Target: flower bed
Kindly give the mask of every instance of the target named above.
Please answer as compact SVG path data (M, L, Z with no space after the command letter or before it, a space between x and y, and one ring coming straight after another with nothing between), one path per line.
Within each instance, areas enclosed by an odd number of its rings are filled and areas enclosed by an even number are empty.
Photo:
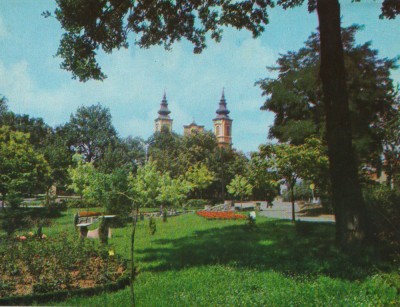
M0 298L7 297L52 292L62 290L69 290L89 288L115 281L125 272L125 265L103 246L93 241L77 239L62 233L54 238L49 237L45 239L34 236L25 236L21 235L7 241L0 246L0 273L2 277L0 283Z
M237 214L233 212L225 212L217 211L219 212L205 211L198 211L197 214L198 215L203 217L207 219L247 219L247 216L246 216L242 214Z

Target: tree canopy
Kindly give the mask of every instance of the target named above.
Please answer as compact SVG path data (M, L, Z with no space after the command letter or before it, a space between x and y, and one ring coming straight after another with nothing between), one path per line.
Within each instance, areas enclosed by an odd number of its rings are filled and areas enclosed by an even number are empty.
M40 186L46 179L49 175L50 170L48 164L42 154L36 152L33 147L29 142L29 134L13 131L7 126L2 126L0 129L0 192L3 198L11 192L18 194L29 194L34 192L36 188Z
M87 162L93 162L98 163L105 154L109 146L114 146L117 138L116 130L112 124L111 115L109 109L101 106L101 104L98 104L87 107L83 106L78 109L75 114L71 115L70 120L64 127L69 145L78 153L84 155Z
M325 116L324 112L322 84L318 75L320 62L318 53L320 48L319 37L318 33L313 33L305 43L305 47L297 51L292 51L281 55L277 62L277 67L270 67L269 71L279 71L277 78L267 78L257 82L267 99L261 109L275 112L275 118L273 126L269 129L269 137L277 139L282 142L289 142L293 144L302 144L306 138L313 136L325 137ZM397 68L397 58L390 59L378 57L378 51L371 48L371 42L357 45L355 41L355 34L363 27L356 25L342 29L342 40L344 48L347 87L349 91L349 99L351 118L353 143L359 160L379 163L382 150L381 137L384 131L379 124L385 115L393 112L393 108L398 94L397 89L390 77L391 70Z
M167 49L171 48L172 44L184 38L193 44L195 53L200 53L206 46L206 38L221 41L224 27L229 26L250 31L255 38L262 33L269 22L268 10L277 5L281 6L285 9L302 5L306 0L284 0L276 1L272 0L242 1L221 0L193 1L141 1L119 0L110 1L82 0L57 0L57 7L54 12L47 11L42 14L46 17L55 16L65 31L61 39L57 55L63 59L61 68L72 72L73 78L77 78L81 81L92 79L103 80L106 76L97 62L96 58L99 48L108 54L114 50L128 47L131 33L135 34L131 41L143 48L148 48L154 45L163 45ZM400 6L396 0L383 0L381 17L393 19L400 13ZM308 0L309 11L313 11L316 7L316 0Z
M260 152L265 158L270 169L276 172L278 177L286 184L291 194L292 210L292 221L295 221L295 210L294 205L295 200L294 193L294 189L296 182L300 179L305 179L317 183L321 183L321 178L327 177L323 175L328 170L328 159L325 148L318 139L307 139L304 145L279 144L277 145L266 145L260 146Z

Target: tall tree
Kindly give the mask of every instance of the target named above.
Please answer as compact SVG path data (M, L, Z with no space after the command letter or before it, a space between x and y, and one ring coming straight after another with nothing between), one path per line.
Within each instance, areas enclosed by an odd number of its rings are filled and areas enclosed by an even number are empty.
M11 111L7 111L7 109L2 113L0 113L0 125L9 126L11 130L25 133L29 134L29 141L36 149L40 150L45 144L48 137L52 134L53 130L50 126L45 123L42 118L33 118L26 114L16 114Z
M64 128L69 138L69 144L77 153L82 154L87 162L91 162L98 163L103 157L109 146L114 146L117 136L116 131L112 124L110 109L101 106L99 102L98 104L87 107L83 106L79 107L76 113L71 116L69 121Z
M102 158L97 165L100 170L106 173L111 173L114 169L118 169L118 168L126 170L128 172L136 172L138 165L145 163L145 145L143 140L139 137L135 138L130 137L124 139L116 138L114 145L109 145Z
M169 172L172 178L176 178L180 173L179 171L180 167L178 158L179 156L179 150L181 142L182 137L177 134L173 132L170 132L166 129L160 132L156 132L148 139L147 144L149 144L148 155L155 164L158 170L162 173Z
M306 138L316 135L323 138L325 133L325 119L321 79L318 77L319 61L318 51L320 47L319 34L313 33L305 43L305 47L297 51L281 55L277 62L277 67L268 68L272 71L278 71L279 75L276 79L268 78L258 81L263 93L267 98L262 109L271 111L275 113L274 125L270 128L269 137L276 138L282 142L289 142L293 144L302 144ZM381 136L384 131L380 124L384 116L392 111L396 99L397 91L390 76L391 70L397 68L396 63L397 59L378 58L378 50L371 49L370 42L356 46L355 35L361 27L356 25L346 28L342 29L342 36L347 74L346 81L349 92L349 99L353 142L358 162L372 164L379 167L382 150Z
M388 186L392 188L396 187L396 188L400 189L400 123L399 104L397 104L397 108L393 112L386 114L385 118L381 124L384 131L383 140L383 148L384 162L383 169L387 176L387 182Z
M229 183L236 175L240 175L247 176L247 163L248 161L244 154L230 148L216 148L215 152L210 155L210 165L209 169L215 174L215 180L210 187L214 192L219 199L224 200L226 195L226 187Z
M103 80L105 77L96 61L96 51L101 48L108 53L116 49L128 46L128 32L137 33L136 42L141 48L161 44L168 48L176 41L185 38L194 44L194 52L201 52L206 46L205 42L207 35L218 42L221 38L223 27L230 26L251 31L254 37L260 35L268 21L267 10L277 4L286 9L301 5L305 0L281 0L233 1L229 0L141 1L119 0L115 1L57 0L58 6L54 13L66 32L63 36L57 53L63 60L61 67L72 72L73 77L85 81L91 78ZM308 0L309 11L317 10L319 25L321 45L320 53L321 61L320 73L323 85L325 115L333 199L337 221L337 240L343 246L364 241L368 234L368 224L366 216L365 207L357 177L357 166L353 153L347 89L346 87L344 62L340 23L340 8L338 0ZM382 4L382 17L395 18L400 12L398 1L384 0ZM44 16L50 16L51 12L45 12Z
M0 117L8 111L7 100L8 99L4 96L1 96L1 93L0 95Z
M215 135L209 131L205 131L200 133L195 133L188 135L183 136L180 147L178 159L180 168L180 174L183 175L187 172L189 168L198 163L204 164L210 169L211 165L212 155L216 152L217 148L217 143Z

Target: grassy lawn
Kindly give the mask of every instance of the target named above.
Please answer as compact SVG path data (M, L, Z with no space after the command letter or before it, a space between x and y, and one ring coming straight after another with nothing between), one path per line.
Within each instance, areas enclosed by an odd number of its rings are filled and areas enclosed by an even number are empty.
M140 273L135 283L136 299L138 306L339 306L398 306L400 302L398 293L400 281L398 268L388 262L380 260L369 252L356 255L343 255L333 245L334 226L326 224L308 224L295 227L289 222L258 217L256 229L252 230L248 228L245 221L208 221L193 214L188 214L179 217L169 218L167 224L157 218L157 232L153 237L149 233L147 220L139 223L136 238L136 258ZM130 296L129 287L121 291L90 297L77 297L61 303L52 302L47 305L124 306L130 305ZM119 255L129 258L130 226L114 229L110 244ZM73 216L76 210L68 210L49 228L43 229L46 234L55 235L59 232L67 231L74 235Z

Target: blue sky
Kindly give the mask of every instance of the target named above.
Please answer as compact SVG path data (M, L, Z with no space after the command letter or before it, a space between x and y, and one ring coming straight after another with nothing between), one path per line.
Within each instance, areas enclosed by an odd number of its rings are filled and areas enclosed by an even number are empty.
M211 130L223 86L233 122L233 146L245 152L256 150L261 143L267 142L268 127L272 124L274 114L258 110L264 101L259 88L254 86L254 82L265 77L273 77L264 67L273 65L280 53L299 49L307 38L317 28L317 15L308 13L305 6L287 11L277 8L270 10L270 22L261 38L253 39L246 31L225 30L222 42L217 44L210 41L206 50L200 55L193 54L191 45L185 42L175 44L172 51L165 51L161 46L143 50L131 44L131 48L108 55L100 54L99 61L108 77L104 82L92 81L84 83L71 79L71 74L59 68L60 59L54 57L62 31L56 19L46 19L41 16L42 11L54 9L54 2L46 0L1 0L0 21L0 93L8 98L10 109L17 113L26 113L35 117L41 117L52 126L64 124L79 106L99 103L110 108L114 125L122 137L130 135L146 138L153 134L154 121L165 88L171 115L174 120L173 131L183 134L183 125L188 124L193 120ZM342 2L342 20L344 27L356 23L365 25L365 29L357 37L358 42L372 41L373 48L378 49L380 57L394 57L400 54L400 19L388 21L379 19L381 1L365 0L357 4L347 0ZM400 83L400 74L398 70L391 76Z

